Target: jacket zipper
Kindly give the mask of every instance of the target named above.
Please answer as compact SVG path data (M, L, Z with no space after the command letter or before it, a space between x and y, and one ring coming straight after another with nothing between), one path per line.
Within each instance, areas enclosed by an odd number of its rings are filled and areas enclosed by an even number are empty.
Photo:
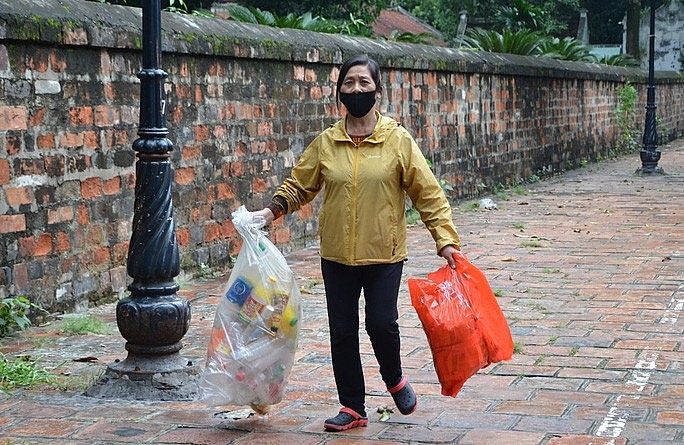
M355 256L355 246L356 236L355 232L356 211L357 206L356 203L357 199L358 167L359 150L359 146L355 144L351 144L354 146L354 155L353 178L351 210L350 244L350 261L354 261L356 257Z

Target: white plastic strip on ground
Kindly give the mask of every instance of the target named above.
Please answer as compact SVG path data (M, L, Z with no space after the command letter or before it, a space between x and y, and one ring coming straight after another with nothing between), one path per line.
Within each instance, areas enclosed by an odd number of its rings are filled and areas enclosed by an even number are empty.
M684 308L684 283L679 288L674 294L665 312L665 314L660 320L661 324L669 323L674 325L678 320L680 314Z
M625 397L635 400L640 399L640 394L644 389L648 383L653 370L656 368L656 364L659 354L655 352L644 351L641 358L636 364L631 373L630 379L624 383L626 387L636 386L637 393L629 395L625 394L621 394L614 400L602 422L597 429L595 436L615 438L619 437L624 429L629 416L628 411L620 408L621 400ZM684 298L681 297L684 293L684 284L681 284L678 289L674 293L670 302L667 307L663 316L659 320L662 325L668 323L674 325L679 319L681 313L684 308ZM615 441L611 440L604 445L615 445Z
M596 437L610 437L615 438L619 437L626 425L629 415L627 411L620 409L620 402L624 396L635 400L640 398L640 394L648 383L651 375L651 370L656 369L656 362L659 354L654 352L644 352L642 357L636 364L631 374L631 378L625 383L626 387L636 386L637 394L629 395L619 395L613 403L596 432ZM605 444L608 445L614 445L614 440Z

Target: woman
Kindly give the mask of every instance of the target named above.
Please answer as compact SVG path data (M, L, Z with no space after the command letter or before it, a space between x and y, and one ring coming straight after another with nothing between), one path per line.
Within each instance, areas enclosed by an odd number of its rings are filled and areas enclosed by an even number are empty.
M365 300L365 328L370 338L382 378L401 413L407 415L416 410L416 395L402 372L397 302L404 261L407 257L405 211L405 193L409 196L436 243L436 252L455 268L453 253L459 249L459 237L451 219L451 208L419 148L409 133L394 120L382 115L373 109L382 92L378 63L364 55L351 58L342 65L337 82L337 97L347 109L346 117L321 133L306 149L291 174L275 192L271 204L253 215L264 218L268 224L278 217L295 211L310 201L323 189L324 197L319 219L320 251L330 331L332 363L341 409L337 415L325 421L324 426L327 430L340 431L368 424L365 408L365 385L359 350L359 301L362 289Z

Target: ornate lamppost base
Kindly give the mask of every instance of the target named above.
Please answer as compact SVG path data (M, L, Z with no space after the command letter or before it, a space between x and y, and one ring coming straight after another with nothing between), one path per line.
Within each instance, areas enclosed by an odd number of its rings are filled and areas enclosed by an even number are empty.
M662 175L665 174L665 173L662 167L656 166L658 167L642 167L640 168L635 171L635 175L642 176L648 176L658 174Z
M86 395L104 399L172 401L195 400L199 397L199 367L189 360L182 357L178 353L160 356L142 356L129 353L126 359L109 365L104 375L92 386L86 391Z
M642 166L635 171L635 175L642 176L648 176L656 174L665 174L663 168L657 165L661 155L660 151L654 148L654 144L650 144L646 149L640 151L640 158L642 162ZM654 139L654 136L650 137Z

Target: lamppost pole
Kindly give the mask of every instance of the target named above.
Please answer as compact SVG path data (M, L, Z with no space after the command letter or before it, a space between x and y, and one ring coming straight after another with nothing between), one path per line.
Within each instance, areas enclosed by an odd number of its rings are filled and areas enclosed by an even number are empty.
M656 112L655 97L654 74L655 29L655 0L650 0L649 46L649 64L647 94L647 100L645 122L645 128L643 136L643 147L640 152L640 156L642 163L642 167L638 169L636 173L641 174L663 173L663 169L657 166L660 158L661 154L657 147Z
M117 324L121 334L127 341L125 345L128 355L126 359L109 366L102 380L88 391L89 395L130 399L176 400L193 398L197 392L197 367L179 355L182 345L181 340L188 330L191 317L190 303L175 293L180 289L174 279L179 273L179 255L176 237L171 188L173 173L169 158L174 145L167 137L164 81L168 74L161 69L161 0L144 0L142 13L143 65L138 75L141 85L139 138L134 141L133 150L137 153L134 216L128 254L127 271L133 282L129 286L130 296L118 302L116 309Z

